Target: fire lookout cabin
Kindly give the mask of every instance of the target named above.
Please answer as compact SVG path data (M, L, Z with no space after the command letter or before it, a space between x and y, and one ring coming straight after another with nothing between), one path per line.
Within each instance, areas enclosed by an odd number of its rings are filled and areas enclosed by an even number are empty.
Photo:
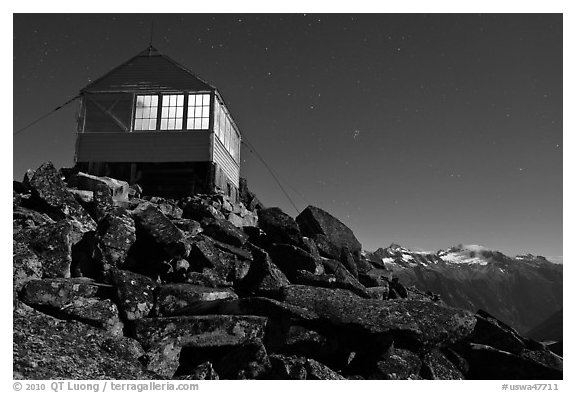
M169 197L179 197L196 193L208 193L220 189L234 200L238 199L241 135L217 89L195 75L189 70L150 46L149 48L83 88L80 93L80 106L75 153L76 167L80 170L98 176L109 176L142 186L145 195L155 195Z

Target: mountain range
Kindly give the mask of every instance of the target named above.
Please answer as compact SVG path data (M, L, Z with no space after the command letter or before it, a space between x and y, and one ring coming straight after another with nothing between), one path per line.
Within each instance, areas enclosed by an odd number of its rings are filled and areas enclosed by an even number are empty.
M527 333L538 325L542 323L562 308L563 266L549 261L544 257L527 254L510 257L500 252L476 245L460 245L433 253L409 250L395 243L386 248L380 248L373 252L364 252L365 256L374 264L378 264L408 285L412 285L423 291L431 291L438 294L448 305L476 311L482 309L487 311L522 333Z

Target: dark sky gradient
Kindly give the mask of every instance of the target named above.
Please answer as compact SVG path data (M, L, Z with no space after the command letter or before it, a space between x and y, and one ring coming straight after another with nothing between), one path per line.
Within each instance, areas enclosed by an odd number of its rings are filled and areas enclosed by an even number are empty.
M366 250L396 242L409 248L434 251L460 243L479 244L513 255L524 252L557 257L562 255L562 18L559 14L503 15L390 15L380 14L349 15L238 15L96 14L88 15L14 15L14 131L77 94L82 87L147 47L153 20L155 47L188 67L220 90L242 132L283 180L300 210L310 203L326 209L351 227ZM75 103L14 138L14 178L20 180L25 170L51 159L57 167L72 165L74 151ZM295 217L295 211L260 162L243 147L242 174L266 206L278 206Z

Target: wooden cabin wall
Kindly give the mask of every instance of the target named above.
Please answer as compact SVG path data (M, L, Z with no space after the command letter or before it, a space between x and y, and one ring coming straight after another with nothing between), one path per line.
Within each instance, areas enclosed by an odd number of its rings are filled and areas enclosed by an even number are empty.
M239 186L239 177L240 169L238 164L234 160L230 154L223 145L218 138L213 138L214 147L213 150L213 161L218 164L226 176L237 189Z
M192 131L151 131L102 133L104 132L82 133L78 134L76 158L76 162L178 162L211 161L210 152L210 132L196 130Z

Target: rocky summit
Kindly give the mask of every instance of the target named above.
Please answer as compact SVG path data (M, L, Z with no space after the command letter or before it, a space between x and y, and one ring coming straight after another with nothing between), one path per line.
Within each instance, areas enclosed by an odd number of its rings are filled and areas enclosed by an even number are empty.
M16 379L213 379L562 379L562 358L541 342L526 337L484 310L475 312L447 305L439 295L408 285L383 264L382 258L369 258L350 228L326 211L310 205L295 219L278 208L264 208L243 180L239 203L233 202L223 194L193 195L177 200L145 196L145 191L117 180L57 169L49 162L26 174L23 182L13 182L13 372Z

